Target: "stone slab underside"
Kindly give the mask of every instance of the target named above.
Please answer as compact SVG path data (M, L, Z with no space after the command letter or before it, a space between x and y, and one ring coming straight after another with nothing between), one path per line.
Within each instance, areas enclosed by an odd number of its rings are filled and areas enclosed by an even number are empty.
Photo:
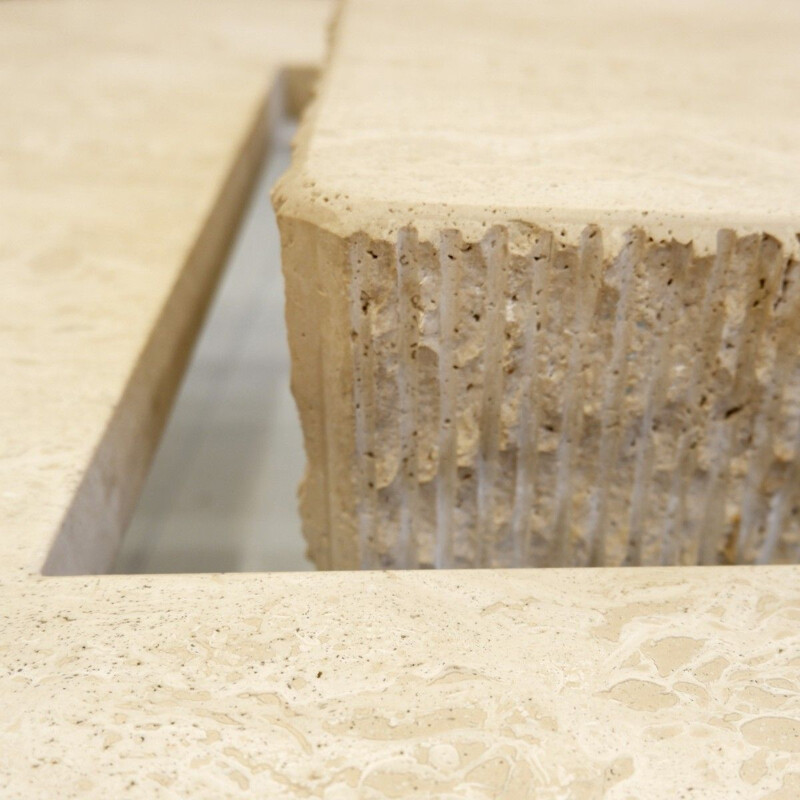
M798 9L791 4L749 5L616 2L600 9L585 3L350 1L340 11L325 81L300 134L293 166L274 194L282 232L294 387L303 422L309 465L300 498L311 555L321 567L589 565L795 562L800 544L800 290L797 231L800 227L800 83L797 66Z

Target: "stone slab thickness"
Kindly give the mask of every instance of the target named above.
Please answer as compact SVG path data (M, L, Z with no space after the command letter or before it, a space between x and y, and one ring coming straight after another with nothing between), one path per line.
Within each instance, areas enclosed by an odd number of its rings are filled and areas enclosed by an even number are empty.
M798 243L800 224L800 80L796 50L800 13L796 4L658 3L566 3L348 0L339 14L325 80L300 133L293 165L273 195L282 231L294 389L304 426L310 468L301 492L306 534L313 557L321 567L708 564L796 561L800 542L800 393Z

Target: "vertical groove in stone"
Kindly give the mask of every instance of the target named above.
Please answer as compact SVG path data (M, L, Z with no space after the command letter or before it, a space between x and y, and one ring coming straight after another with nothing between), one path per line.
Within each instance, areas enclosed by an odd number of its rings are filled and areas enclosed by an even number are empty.
M745 347L737 374L732 403L743 411L736 419L735 431L749 431L749 464L754 467L759 455L759 433L769 429L768 418L773 416L776 403L782 398L786 375L791 373L791 363L783 358L784 328L792 329L790 325L780 326L781 319L775 312L775 305L779 300L786 262L780 244L772 237L763 235L759 238L756 261L757 269L753 271L747 299L748 314ZM739 530L732 530L726 553L727 560L736 561L738 542L743 537L742 528L745 523L747 487L746 478L736 482L733 493L741 503ZM789 346L796 356L799 349L795 338ZM771 452L771 438L768 434L765 441ZM769 520L765 534L769 537ZM739 450L744 450L740 443Z
M419 286L419 305L418 344L415 361L417 391L415 440L418 485L417 490L418 511L415 524L417 564L431 568L435 563L437 530L436 509L436 480L439 458L440 430L440 381L439 376L440 322L439 303L441 296L441 273L438 254L433 243L417 241L415 251L418 262L414 268Z
M411 568L417 565L417 538L416 527L419 511L418 456L418 377L417 362L421 305L417 235L415 229L405 228L398 233L397 252L397 275L400 319L399 324L399 354L398 377L400 425L401 471L400 517L395 565L402 568Z
M293 333L309 381L319 388L317 396L306 390L307 447L313 455L314 507L304 506L311 548L321 566L391 567L766 562L792 559L800 548L800 270L772 237L718 232L716 256L697 256L690 245L647 239L639 228L628 231L617 250L606 255L598 228L585 227L577 246L556 243L566 236L517 222L491 228L478 242L466 242L457 230L442 230L433 241L420 241L415 228L401 228L394 243L356 234L346 240L347 297L340 294L345 280L321 261L328 250L302 250L306 284L297 284L298 305L319 302L319 327L339 332L349 326L349 355L332 335L315 338L306 318ZM342 357L352 358L352 378L342 373ZM341 405L352 384L352 408Z
M594 566L604 566L606 558L605 545L608 520L608 496L616 465L619 458L622 438L624 393L627 377L628 351L631 329L629 306L634 273L642 258L642 234L634 231L628 238L619 257L620 276L617 301L615 306L611 356L605 372L603 395L600 417L600 439L595 483L590 495L589 513L587 525L589 565Z
M553 251L554 243L552 234L548 233L542 235L527 257L532 274L525 288L525 294L520 300L525 306L522 382L517 442L517 466L515 475L514 502L512 516L512 536L514 544L514 551L518 564L528 564L530 556L531 519L537 485L538 451L540 416L539 412L540 400L539 376L541 341L545 327L546 303L550 272L553 267Z
M503 341L505 329L505 300L506 266L508 262L507 231L498 227L492 229L481 243L481 251L486 269L487 297L484 313L486 320L486 335L483 354L483 387L479 420L480 428L480 443L478 457L478 489L477 496L478 518L478 545L475 562L480 566L489 566L496 551L496 535L494 515L494 502L496 490L499 448L501 406L503 398Z
M774 355L765 397L754 424L753 449L744 486L739 533L737 542L736 563L748 563L755 560L759 563L768 563L772 556L758 550L758 533L765 517L774 525L778 517L765 507L765 492L770 470L776 455L777 438L781 420L781 409L787 388L797 371L796 363L800 339L800 283L792 273L797 265L788 259L775 283L773 308L774 316ZM768 549L773 550L778 530L768 527L763 536L774 539ZM784 478L789 484L792 478ZM795 451L795 460L800 455Z
M377 489L376 524L373 547L377 556L375 567L387 568L396 566L401 511L403 507L402 437L401 394L400 375L402 324L400 313L400 293L396 246L387 241L371 242L366 254L370 258L371 270L368 313L370 317L375 401L375 429L372 452L375 463L375 484Z
M368 238L358 235L351 242L349 247L351 340L353 352L356 462L358 493L357 506L355 510L357 523L360 567L366 569L375 563L374 537L375 533L377 496L375 466L375 403L372 331L370 322L369 305L371 301L371 273L372 265L367 262Z
M562 424L558 449L556 487L551 537L551 566L560 566L564 564L567 554L572 522L571 518L574 450L580 443L583 424L583 375L586 365L587 338L596 305L602 271L602 237L597 226L589 226L582 232L577 261L578 273L574 281L577 297L572 326L568 368L562 393L563 399Z
M716 559L714 549L716 544L723 536L725 508L724 508L727 485L732 433L726 422L729 411L718 403L708 421L707 436L709 455L708 475L704 489L705 499L697 529L696 548L698 564L714 564ZM731 349L735 349L742 344L738 336L732 345L724 344Z
M713 411L710 469L698 546L698 564L716 564L725 545L726 511L725 507L731 479L731 463L734 456L737 437L747 406L757 405L755 365L767 317L770 290L777 283L771 274L776 268L775 241L763 236L754 241L755 236L740 240L736 253L742 274L743 290L742 308L737 316L729 315L730 333L724 337L724 349L732 351L732 385ZM752 255L746 253L747 249L752 249Z
M735 244L735 237L732 232L723 230L719 232L717 239L717 252L705 285L700 316L702 328L695 337L687 389L684 401L685 419L679 435L669 497L667 503L666 519L662 534L661 563L665 565L676 563L679 557L684 529L689 522L688 495L690 484L695 473L700 442L699 430L704 414L704 386L713 367L713 360L718 348L722 330L724 303L717 295L730 268Z
M438 465L436 480L436 531L435 564L437 568L453 567L453 522L456 494L457 444L455 419L456 411L455 350L454 346L455 330L458 324L458 289L460 281L460 250L461 236L455 231L442 231L439 242L439 267L441 271L441 290L439 300L439 369L440 399Z
M686 250L673 242L670 248L668 279L665 285L657 287L659 294L665 298L662 311L657 314L658 328L653 335L654 339L647 374L643 415L637 436L633 487L630 500L630 516L626 564L636 566L641 565L645 530L648 520L648 506L653 488L652 481L655 442L654 433L657 420L666 399L671 366L671 347L676 326L679 302L688 260Z

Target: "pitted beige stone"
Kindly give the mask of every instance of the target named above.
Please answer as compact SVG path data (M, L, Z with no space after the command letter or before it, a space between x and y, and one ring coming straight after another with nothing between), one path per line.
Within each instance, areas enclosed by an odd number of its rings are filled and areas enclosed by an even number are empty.
M0 722L0 797L5 798L322 798L329 800L415 798L702 798L798 797L797 721L800 717L800 566L673 569L366 572L42 577L39 572L55 537L71 523L51 567L81 571L102 569L135 495L208 295L260 150L264 98L285 63L317 63L327 6L317 0L141 2L7 0L0 4L0 85L0 176L0 250ZM287 222L295 254L313 263L315 245L342 260L349 256L340 239L307 237L299 222ZM332 363L300 360L296 380L325 369L329 402L348 384ZM761 21L773 5L752 8L745 44L783 41ZM350 334L351 295L332 281L329 297L342 306L341 327ZM290 274L293 312L318 289ZM328 323L318 315L294 334L296 343ZM388 239L388 232L372 231L357 242ZM798 38L790 22L781 36Z
M673 3L614 3L602 14L575 0L555 7L519 2L426 2L424 24L398 2L350 0L339 15L326 79L300 135L294 164L274 194L283 238L294 387L304 426L310 468L300 496L311 555L321 567L497 566L791 562L797 560L800 535L800 289L796 233L800 226L800 160L797 147L796 8L779 3L766 10L758 37L750 37L751 10L715 2L675 13Z

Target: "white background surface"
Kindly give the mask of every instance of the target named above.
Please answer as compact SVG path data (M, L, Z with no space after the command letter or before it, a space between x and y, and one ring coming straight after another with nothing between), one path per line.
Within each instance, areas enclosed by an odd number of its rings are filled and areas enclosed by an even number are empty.
M287 125L277 130L272 157L261 177L186 374L133 519L113 569L120 573L308 570L314 567L306 560L295 493L304 467L301 430L289 386L289 358L284 319L284 300L278 233L268 191L288 165L291 128Z

